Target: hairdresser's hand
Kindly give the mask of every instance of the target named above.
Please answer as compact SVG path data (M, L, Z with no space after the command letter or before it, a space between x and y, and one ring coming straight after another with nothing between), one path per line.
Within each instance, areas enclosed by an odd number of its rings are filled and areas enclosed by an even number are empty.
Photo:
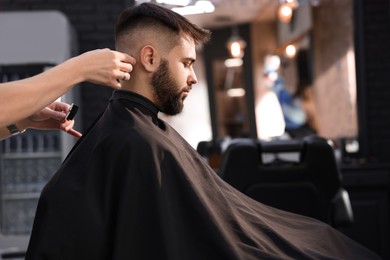
M74 69L79 69L84 72L84 81L89 81L95 83L109 86L115 89L121 88L120 80L130 80L130 73L133 69L133 65L135 65L136 61L134 58L126 54L108 49L105 49L100 49L87 52L75 58L77 61L75 64L76 68Z
M70 108L69 104L61 102L54 102L45 108L29 117L20 121L16 124L19 130L24 130L30 128L46 130L62 130L75 137L80 138L82 134L73 129L74 124L74 120L65 120L66 115Z

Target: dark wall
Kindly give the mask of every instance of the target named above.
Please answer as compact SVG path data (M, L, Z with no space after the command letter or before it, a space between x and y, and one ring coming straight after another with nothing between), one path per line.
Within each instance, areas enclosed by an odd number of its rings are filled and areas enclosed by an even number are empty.
M357 100L358 108L359 140L361 154L369 164L359 166L355 169L343 169L345 185L350 194L353 208L356 215L355 224L358 228L347 229L346 233L354 239L380 254L385 259L390 259L389 241L390 187L389 179L390 147L390 30L390 0L354 0L356 72L357 76Z
M84 0L80 1L64 0L0 0L0 11L48 10L57 10L61 11L66 15L77 32L78 42L78 52L81 53L91 50L101 48L107 48L114 49L114 28L117 17L122 10L128 5L132 4L133 1L117 0ZM99 113L103 111L112 92L111 89L89 83L83 83L81 89L81 95L83 106L82 122L84 130L91 124Z
M359 125L359 133L361 149L362 153L369 161L374 162L378 161L385 162L390 162L390 47L390 0L355 0L355 22L356 50L358 103Z

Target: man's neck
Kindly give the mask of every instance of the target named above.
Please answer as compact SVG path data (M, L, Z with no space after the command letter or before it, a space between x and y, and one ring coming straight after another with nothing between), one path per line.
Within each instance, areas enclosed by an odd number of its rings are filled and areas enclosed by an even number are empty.
M155 103L154 94L153 96L151 84L146 83L150 81L147 79L141 79L136 77L131 76L131 79L128 81L122 81L122 89L125 90L134 92L142 96L143 96L154 103Z

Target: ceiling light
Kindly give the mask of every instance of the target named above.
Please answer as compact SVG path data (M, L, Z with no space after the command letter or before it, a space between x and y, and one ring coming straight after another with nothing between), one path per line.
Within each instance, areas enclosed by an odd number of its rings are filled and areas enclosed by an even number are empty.
M191 0L156 0L157 3L162 4L172 5L181 6L186 6L190 4Z
M291 20L293 14L293 10L291 6L287 4L281 4L278 9L278 17L281 22L285 23L289 23Z
M173 11L182 15L189 15L205 13L210 13L214 12L215 8L215 7L210 1L200 0L196 2L195 5L191 5L182 7L172 8L172 12Z
M294 58L296 55L296 51L297 53L296 47L292 44L288 45L285 49L285 53L286 57L290 58Z
M227 43L227 47L230 53L233 58L242 58L244 55L244 50L246 46L246 42L245 41L238 33L238 28L237 26L233 26L232 29L232 36L228 39Z

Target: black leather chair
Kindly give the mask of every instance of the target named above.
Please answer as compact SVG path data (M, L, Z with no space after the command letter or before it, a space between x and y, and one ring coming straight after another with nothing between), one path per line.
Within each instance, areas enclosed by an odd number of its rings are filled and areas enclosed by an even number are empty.
M9 250L11 251L3 252L0 255L0 259L18 260L22 260L25 259L25 254L27 254L23 251L19 251Z
M217 173L220 166L220 164L222 153L222 147L221 145L222 141L220 140L212 140L210 141L200 141L198 144L196 149L198 153L202 156L213 169L214 169Z
M335 227L343 227L353 222L353 214L347 191L341 185L341 175L335 157L333 149L326 140L317 136L310 136L299 140L280 140L268 142L250 139L237 139L232 142L222 156L221 167L219 171L222 178L231 185L248 196L260 202L280 209L315 218L330 224Z

